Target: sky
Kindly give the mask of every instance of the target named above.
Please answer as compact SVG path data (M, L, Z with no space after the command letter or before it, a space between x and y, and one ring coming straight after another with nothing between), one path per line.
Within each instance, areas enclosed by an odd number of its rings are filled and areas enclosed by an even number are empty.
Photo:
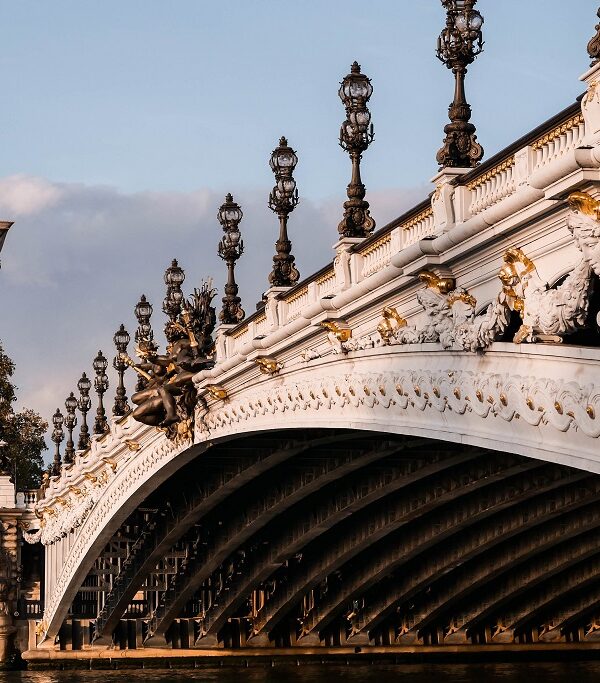
M374 217L380 227L427 196L452 94L452 75L435 57L436 38L445 22L440 0L304 0L297 2L274 0L102 0L0 0L0 24L4 28L0 64L0 86L4 95L0 115L0 220L14 220L0 259L0 340L15 363L19 402L49 418L75 385L83 370L92 375L91 362L99 349L113 357L112 335L122 321L134 333L133 307L142 292L154 303L154 328L162 330L163 271L175 257L186 270L186 292L211 275L221 291L226 271L215 250L222 232L215 215L227 192L232 192L245 213L240 227L246 247L237 269L243 305L249 314L267 286L278 222L266 205L273 178L267 161L280 136L285 134L300 158L295 174L301 202L290 219L290 237L302 277L330 261L350 172L349 159L337 143L344 110L336 92L352 61L358 60L375 87L370 104L376 139L363 157L363 178ZM479 0L478 8L484 16L485 49L467 73L467 93L479 139L488 157L573 102L583 89L577 77L590 66L585 46L595 31L596 0ZM112 374L107 404L111 405L116 377Z

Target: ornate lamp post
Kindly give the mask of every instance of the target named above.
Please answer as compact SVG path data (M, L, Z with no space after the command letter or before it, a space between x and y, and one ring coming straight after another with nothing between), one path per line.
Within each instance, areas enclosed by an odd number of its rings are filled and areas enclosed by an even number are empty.
M53 462L51 468L50 476L60 476L61 470L61 465L60 444L64 438L63 426L64 418L59 409L57 409L52 418L54 428L51 437L52 440L55 444L55 452Z
M299 200L295 181L293 177L293 172L298 162L298 158L293 149L289 147L285 137L280 137L279 146L271 153L270 164L276 179L276 184L269 196L269 208L278 215L280 226L279 238L276 243L276 254L273 258L273 267L268 279L272 287L290 287L298 281L299 273L294 264L294 256L290 254L292 246L287 233L287 223L289 215L297 205Z
M217 217L225 233L218 246L218 254L227 263L228 277L225 287L225 295L222 300L223 306L219 316L221 323L228 325L237 323L244 319L245 313L241 306L241 300L238 294L238 286L235 281L235 264L243 252L243 244L240 231L238 226L243 216L241 208L233 199L232 195L228 193L218 212Z
M153 310L152 305L147 301L146 297L142 293L140 300L136 305L134 311L139 324L135 334L135 341L138 346L143 342L150 343L153 339L153 332L150 324L150 320ZM147 383L146 379L139 375L136 386L136 392L144 389Z
M367 105L373 91L370 79L361 72L360 65L355 61L351 67L351 72L342 81L338 93L346 109L346 119L340 128L340 146L349 153L352 163L352 177L347 189L348 200L344 204L344 216L338 227L340 236L350 238L362 238L367 236L374 230L375 222L369 213L369 204L365 199L365 187L361 181L360 166L362 154L374 139L373 126L371 122L371 115Z
M476 140L475 127L470 121L472 109L466 100L464 85L467 68L483 50L482 27L484 19L478 11L473 8L478 0L442 0L442 4L447 12L446 26L438 37L437 56L453 72L455 79L455 88L454 99L449 108L450 123L443 128L446 134L443 146L438 152L436 158L441 167L471 168L477 165L483 156L484 150Z
M182 268L178 264L177 260L173 259L171 266L166 269L164 276L164 281L167 286L166 296L163 302L162 309L165 314L169 317L171 323L175 323L181 311L181 304L184 298L181 286L185 279L185 274Z
M94 434L101 435L108 431L108 425L105 410L103 403L103 397L109 386L108 378L106 372L108 362L100 350L92 363L95 373L94 385L98 398L98 403L94 425Z
M114 404L112 412L114 416L119 417L123 416L128 412L129 408L127 401L126 390L124 384L124 375L127 365L122 358L121 354L127 353L127 347L130 341L130 336L122 323L113 338L117 353L113 360L113 366L118 374L118 385L116 391Z
M87 377L86 373L84 371L77 385L80 395L77 405L82 415L82 419L78 443L78 450L86 450L90 445L89 429L87 423L87 414L91 407L91 401L89 394L91 387L91 382Z
M77 400L71 391L65 402L66 415L65 418L65 424L68 436L65 449L64 458L64 463L68 465L74 462L75 451L73 439L73 431L75 426L77 425L76 410L78 404Z

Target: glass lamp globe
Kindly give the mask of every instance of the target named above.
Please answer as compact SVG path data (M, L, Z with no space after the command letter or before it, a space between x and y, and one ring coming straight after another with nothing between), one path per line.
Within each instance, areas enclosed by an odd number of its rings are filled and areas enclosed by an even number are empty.
M240 222L242 218L243 214L238 204L233 200L233 196L229 193L226 197L225 202L220 208L217 217L220 223L223 227Z
M90 391L91 387L91 381L87 377L85 371L78 382L78 388L80 392L84 395Z
M100 375L104 373L106 369L108 364L107 359L103 355L101 351L99 351L93 362L93 367L95 372Z
M151 316L153 309L152 305L146 299L145 295L142 295L140 300L135 307L135 314L138 321L148 318Z
M120 327L115 334L113 338L114 343L116 347L119 351L124 351L129 343L130 341L130 337L129 333L125 329L123 324L121 324Z
M55 429L60 430L61 430L63 425L64 419L62 414L59 409L57 409L52 418Z
M171 266L165 271L164 280L166 285L173 287L178 287L182 284L185 279L185 274L182 268L178 264L177 260L173 259Z
M477 31L480 29L484 22L483 16L477 11L473 10L470 15L469 24L470 29Z
M72 391L70 393L66 400L65 401L65 407L68 413L74 413L77 407L77 400L74 395Z

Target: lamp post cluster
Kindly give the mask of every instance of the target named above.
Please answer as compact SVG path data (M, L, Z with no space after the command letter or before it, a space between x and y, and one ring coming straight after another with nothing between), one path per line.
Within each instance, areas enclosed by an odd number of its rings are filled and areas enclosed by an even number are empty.
M344 216L338 227L341 238L360 238L367 237L374 230L375 222L369 213L369 205L365 198L365 187L361 180L360 163L363 153L374 139L373 125L371 121L371 115L367 105L373 91L370 79L362 73L360 65L355 61L351 66L351 72L343 79L338 93L346 109L346 119L341 126L339 142L341 147L348 152L352 163L352 177L347 189L348 200L344 204Z
M222 300L222 309L219 315L219 319L222 324L229 325L236 324L244 319L245 313L241 305L241 300L238 294L239 288L235 281L235 264L243 252L243 243L239 228L239 224L243 216L241 208L233 199L232 195L228 192L224 202L219 209L217 216L219 222L223 228L224 234L218 246L218 254L225 262L227 266L227 282L224 288L224 296Z
M68 436L65 449L64 460L64 464L69 465L74 462L75 450L75 445L73 439L73 432L74 428L77 424L76 410L78 404L73 392L71 392L65 401L66 416L65 417L65 424Z
M467 104L464 85L467 68L483 50L482 27L484 20L482 16L474 7L478 0L442 0L442 4L446 11L446 25L438 38L437 57L453 72L455 79L455 89L453 102L449 106L450 123L445 126L444 131L446 135L442 146L435 157L441 167L470 168L476 166L483 156L484 150L478 142L475 134L476 128L470 121L472 108Z
M118 375L118 384L116 390L114 404L112 412L115 417L122 417L128 412L129 408L127 401L126 390L124 384L124 375L127 365L123 359L123 354L126 354L128 345L130 341L130 336L122 323L114 335L113 340L117 352L113 359L113 366Z
M168 316L169 321L165 327L165 332L168 339L170 335L170 330L176 322L181 311L181 307L184 297L181 286L185 279L185 274L182 268L178 264L177 260L173 259L172 263L166 270L164 276L164 282L167 287L165 299L163 300L162 309L164 313Z
M475 126L470 122L471 108L466 99L464 86L467 68L483 50L482 27L484 19L475 8L477 0L440 0L446 12L446 25L438 38L437 57L453 72L455 80L454 100L449 107L449 122L444 129L446 135L443 146L436 155L441 167L469 168L477 165L483 156L483 149L476 139ZM375 220L371 217L361 174L361 157L375 138L368 104L373 93L371 81L362 71L356 60L341 82L338 93L345 109L346 117L340 129L339 144L349 155L352 167L342 219L338 226L340 238L361 239L368 237L375 229ZM301 277L296 266L288 233L288 217L300 202L294 172L298 163L298 156L285 137L281 137L278 145L271 153L269 164L276 181L269 195L268 206L279 219L279 231L268 281L272 288L287 288L295 285ZM245 316L235 277L235 266L245 250L239 227L244 213L231 194L227 194L216 216L224 232L218 244L218 255L226 264L227 276L219 319L223 325L237 325ZM71 392L65 401L66 417L58 409L53 417L52 439L56 446L51 472L59 475L61 466L60 444L64 439L63 424L67 432L64 465L73 464L75 453L73 430L78 425L77 410L81 413L77 450L86 450L91 443L87 415L91 407L90 392L92 383L84 372L77 384L79 396ZM174 259L163 275L167 292L161 308L169 320L164 328L167 340L180 324L179 320L185 305L182 287L186 274ZM122 323L113 336L116 354L111 362L118 376L112 415L116 417L125 416L130 410L124 380L127 365L125 358L131 337ZM94 435L101 435L109 431L104 401L104 396L109 387L106 358L100 350L93 361L94 387L99 398L93 428ZM153 311L151 303L142 295L134 310L138 324L134 337L138 353L143 359L147 352L155 349L153 329L150 322ZM587 51L596 64L600 62L600 23ZM146 387L147 380L140 373L135 387L138 392Z
M140 300L135 306L134 311L138 324L135 334L135 342L139 350L148 350L153 344L153 331L150 323L150 319L153 311L152 305L147 301L146 296L142 294ZM136 391L141 391L146 387L147 381L143 376L139 375L136 385Z
M108 431L108 426L103 401L103 397L109 386L108 379L106 372L108 362L101 351L99 351L93 362L93 366L95 373L94 385L98 398L98 403L93 430L94 434L101 435Z
M50 476L59 476L61 471L61 464L60 445L64 438L64 433L63 429L64 417L58 408L52 417L53 425L53 430L51 438L55 445L55 449L54 458L49 472Z
M270 194L268 204L270 209L278 216L280 227L279 236L276 242L276 253L273 259L273 267L268 279L271 286L276 287L290 287L299 280L299 272L294 264L294 257L291 253L292 246L287 234L287 223L289 215L297 205L299 200L297 186L292 174L299 160L293 149L289 146L285 137L281 137L277 148L271 153L270 166L275 176L276 183Z
M89 428L87 424L87 414L91 407L91 400L89 394L91 387L91 382L84 371L77 384L79 392L79 398L77 401L77 406L82 415L78 444L78 450L86 450L90 445Z

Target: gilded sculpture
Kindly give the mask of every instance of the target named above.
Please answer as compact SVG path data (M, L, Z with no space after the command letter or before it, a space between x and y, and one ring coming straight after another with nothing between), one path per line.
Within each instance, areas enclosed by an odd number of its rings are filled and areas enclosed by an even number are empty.
M136 352L142 362L136 364L129 356L123 355L122 359L146 380L144 387L132 395L131 400L136 406L132 414L137 421L163 429L170 439L190 438L193 433L193 417L197 396L192 380L195 373L213 364L210 355L212 343L212 333L216 320L215 311L210 305L215 292L207 282L200 290L196 289L188 302L182 299L179 315L172 318L165 326L165 333L168 342L165 354L159 354L153 339L140 339Z
M274 358L266 356L259 356L254 359L254 361L258 366L261 373L269 375L273 375L278 374L280 370L284 367L282 363L279 362Z
M567 226L582 257L560 284L553 289L540 278L533 260L521 249L514 246L506 249L498 276L503 286L496 298L483 313L476 315L476 299L464 289L456 286L452 276L440 276L430 271L421 272L419 277L427 286L416 294L426 316L424 324L418 327L391 321L396 317L403 320L396 311L393 317L389 308L385 308L378 329L383 344L438 342L445 348L455 347L472 351L484 349L502 337L508 328L513 311L521 317L521 325L513 338L514 343L533 342L562 342L565 337L589 326L588 313L593 274L600 276L600 202L589 194L579 191L570 194L567 200L570 211L567 218Z

